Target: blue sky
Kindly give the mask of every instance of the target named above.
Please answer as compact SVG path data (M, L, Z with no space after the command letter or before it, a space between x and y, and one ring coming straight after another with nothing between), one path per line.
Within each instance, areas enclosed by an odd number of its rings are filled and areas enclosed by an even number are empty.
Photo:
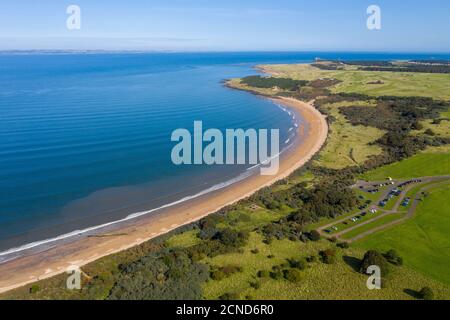
M136 50L219 51L279 50L284 51L328 50L450 52L450 0L407 0L342 0L225 0L133 0L123 1L101 0L1 0L0 5L0 50L23 49L75 49ZM373 4L380 6L382 14L382 30L372 32L366 28L367 7ZM66 7L73 3L81 8L81 30L69 31L66 27Z

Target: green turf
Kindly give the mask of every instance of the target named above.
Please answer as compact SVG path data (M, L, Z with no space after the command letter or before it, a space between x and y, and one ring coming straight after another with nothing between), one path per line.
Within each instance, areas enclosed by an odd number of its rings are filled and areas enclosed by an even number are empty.
M399 162L386 166L370 171L360 177L369 181L377 181L386 179L386 177L390 177L398 179L403 179L419 177L431 176L450 175L450 152L443 153L439 152L425 152Z
M377 211L379 212L373 214L371 213L366 215L356 222L353 222L348 219L344 222L347 222L347 224L346 224L343 222L339 223L335 225L333 225L339 229L337 231L333 231L329 234L332 235L341 232L356 226L366 221L377 217L383 214L383 212L381 211Z
M406 264L421 272L445 283L450 284L450 274L449 270L450 262L450 249L449 245L450 241L450 213L449 209L450 189L450 184L445 184L428 191L429 195L424 201L419 204L415 216L410 220L402 224L369 236L357 243L358 247L365 248L377 248L384 250L391 248L395 248L404 258Z
M342 235L341 238L344 239L349 240L365 232L370 230L400 219L404 217L404 214L396 213L394 214L390 214L381 218L378 219L365 225L363 225Z
M197 244L201 241L200 240L197 236L198 230L190 230L192 231L187 231L176 235L171 237L166 241L166 246L170 247L186 248Z

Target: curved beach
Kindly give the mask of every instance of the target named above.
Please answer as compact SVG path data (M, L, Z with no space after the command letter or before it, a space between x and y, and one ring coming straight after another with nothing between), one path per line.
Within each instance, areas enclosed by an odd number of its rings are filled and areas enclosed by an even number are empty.
M267 176L255 175L230 186L168 208L163 209L154 214L142 217L115 229L111 231L100 233L94 237L85 237L67 244L61 244L42 252L28 255L0 264L0 292L4 292L15 288L65 272L68 267L75 265L80 267L105 256L122 251L137 245L184 225L189 224L251 195L256 191L288 176L311 159L320 149L326 140L328 132L328 125L325 117L311 105L291 98L281 98L272 100L299 113L307 124L307 130L302 126L297 129L301 142L296 144L281 157L280 167L277 176Z

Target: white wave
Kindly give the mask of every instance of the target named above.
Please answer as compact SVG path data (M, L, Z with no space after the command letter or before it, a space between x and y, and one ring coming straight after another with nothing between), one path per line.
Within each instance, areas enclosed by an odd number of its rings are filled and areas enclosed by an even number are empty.
M204 190L194 195L185 197L181 199L150 210L134 213L127 216L125 218L95 226L80 230L76 230L56 237L30 243L1 252L0 253L0 257L27 250L58 241L64 240L75 236L79 236L89 232L94 231L117 224L125 222L151 213L163 209L171 207L176 205L202 196L211 192L216 191L248 178L251 174L247 173L244 173L235 178L222 183L220 183Z
M251 176L252 174L251 170L268 163L274 158L278 157L292 146L294 144L291 144L275 155L262 162L261 163L249 168L242 174L237 177L210 187L194 195L188 196L181 199L150 210L143 211L131 214L122 219L117 220L110 222L87 228L81 230L77 230L55 237L39 241L33 242L17 247L9 249L0 253L0 257L4 257L9 255L38 247L71 238L71 237L80 236L86 233L94 231L121 223L152 213L159 210L171 207L207 194L227 187L233 184L243 180ZM6 261L1 259L0 263L4 262ZM290 140L289 138L285 144L287 144Z

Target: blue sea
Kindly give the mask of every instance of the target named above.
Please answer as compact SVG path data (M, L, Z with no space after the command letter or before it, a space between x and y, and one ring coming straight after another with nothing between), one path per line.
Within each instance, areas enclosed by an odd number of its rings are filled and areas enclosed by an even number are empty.
M117 220L143 210L150 210L208 190L241 176L249 167L243 166L175 166L170 159L171 150L174 145L170 140L172 131L178 128L192 129L194 120L202 120L205 128L270 128L280 129L281 141L290 138L288 129L294 124L291 116L269 101L245 92L229 89L222 84L224 79L256 74L255 65L266 63L307 63L318 57L325 59L410 59L449 58L435 55L328 53L73 53L0 53L0 251L61 235L66 233Z

